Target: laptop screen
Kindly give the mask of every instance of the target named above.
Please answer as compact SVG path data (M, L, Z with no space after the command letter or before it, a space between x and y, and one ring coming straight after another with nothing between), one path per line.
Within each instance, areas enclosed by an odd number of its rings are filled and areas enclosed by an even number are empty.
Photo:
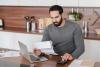
M32 54L30 55L28 51L28 49L26 45L19 41L18 41L20 49L20 51L21 55L31 63L32 63L36 60L39 58L33 54ZM33 56L34 60L32 58L31 60L31 55Z

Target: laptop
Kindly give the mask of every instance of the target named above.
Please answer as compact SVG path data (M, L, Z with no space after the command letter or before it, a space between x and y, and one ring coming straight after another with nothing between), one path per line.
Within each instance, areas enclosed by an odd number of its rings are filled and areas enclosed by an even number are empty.
M45 57L39 57L37 56L33 53L28 52L28 49L26 45L20 41L18 41L20 49L20 54L27 60L31 63L43 61L49 60Z

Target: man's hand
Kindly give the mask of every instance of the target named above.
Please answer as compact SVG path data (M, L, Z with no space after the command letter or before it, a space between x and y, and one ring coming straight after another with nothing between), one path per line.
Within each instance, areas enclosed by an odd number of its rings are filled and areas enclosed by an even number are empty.
M63 61L73 60L73 58L71 54L67 53L66 53L62 56L61 57Z
M34 47L33 52L36 56L40 56L41 52L42 53L40 49L36 48L35 49Z

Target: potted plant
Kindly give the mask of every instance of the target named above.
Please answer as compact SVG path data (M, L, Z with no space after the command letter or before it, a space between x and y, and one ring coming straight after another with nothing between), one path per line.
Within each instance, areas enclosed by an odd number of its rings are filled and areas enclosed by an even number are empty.
M77 21L81 20L82 16L82 13L79 13L78 11L78 13L74 11L75 12L70 12L68 13L69 19L69 20L73 20Z

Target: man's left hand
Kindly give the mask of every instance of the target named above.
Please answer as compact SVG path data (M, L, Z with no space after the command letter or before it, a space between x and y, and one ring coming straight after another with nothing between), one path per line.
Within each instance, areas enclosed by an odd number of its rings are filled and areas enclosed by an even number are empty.
M62 57L61 55L62 60L66 61L71 60L73 60L73 58L71 54L67 53L65 53Z

